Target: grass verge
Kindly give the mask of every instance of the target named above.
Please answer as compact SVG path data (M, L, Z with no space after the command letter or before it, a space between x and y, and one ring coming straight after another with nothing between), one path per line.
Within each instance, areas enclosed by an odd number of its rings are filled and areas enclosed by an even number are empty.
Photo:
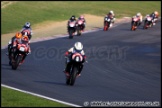
M59 103L45 99L30 95L30 94L23 93L18 91L9 89L10 88L1 87L1 107L57 107L55 106L60 107L71 107L60 103Z

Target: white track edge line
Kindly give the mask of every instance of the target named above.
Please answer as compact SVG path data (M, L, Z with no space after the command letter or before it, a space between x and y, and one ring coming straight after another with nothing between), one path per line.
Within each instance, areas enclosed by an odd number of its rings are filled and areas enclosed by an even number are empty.
M27 94L31 94L31 95L43 98L53 101L57 102L71 106L76 107L83 107L75 104L74 104L62 101L55 99L45 96L38 94L27 91L16 88L2 84L0 85L3 87L10 88L11 89L22 92Z

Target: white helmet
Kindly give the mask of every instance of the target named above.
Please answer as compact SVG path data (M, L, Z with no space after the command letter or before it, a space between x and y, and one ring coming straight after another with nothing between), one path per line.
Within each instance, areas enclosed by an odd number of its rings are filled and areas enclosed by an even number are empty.
M114 14L114 12L112 10L108 13Z
M135 15L139 17L140 15L141 17L141 12L140 14L139 12Z
M155 13L153 14L158 15L158 12L156 11L153 12Z
M75 50L80 51L83 49L83 46L81 42L76 42L74 45Z

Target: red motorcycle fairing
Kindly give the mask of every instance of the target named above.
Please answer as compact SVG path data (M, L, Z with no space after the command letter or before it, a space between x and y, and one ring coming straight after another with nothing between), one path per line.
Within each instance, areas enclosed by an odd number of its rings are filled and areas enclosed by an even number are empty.
M28 51L28 49L25 44L18 44L17 48L19 51L26 52Z
M82 25L83 24L83 20L78 20L77 23L78 25Z
M11 62L12 68L12 69L16 70L17 68L21 63L23 59L23 58L28 51L29 50L25 44L20 43L20 44L17 45L16 50L12 55L13 55L12 60L12 64Z
M107 31L109 29L111 22L111 18L109 17L105 17L104 20L104 29L102 30Z
M138 22L140 19L136 17L133 17L132 20L131 24L132 22L131 30L134 31L137 29Z
M83 30L83 25L84 23L82 19L81 19L77 21L77 34L78 36L82 34Z

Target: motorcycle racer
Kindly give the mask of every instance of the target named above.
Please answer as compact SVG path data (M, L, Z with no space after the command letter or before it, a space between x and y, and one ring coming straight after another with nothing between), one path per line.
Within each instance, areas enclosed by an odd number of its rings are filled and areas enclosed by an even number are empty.
M78 74L77 72L77 76L80 76L81 74L82 68L83 70L84 63L86 58L85 53L83 49L83 46L81 42L76 42L74 45L74 47L72 47L67 51L65 52L65 56L69 58L69 61L66 65L65 71L63 72L67 75L65 76L69 76L69 74L71 66L71 62L70 58L71 60L70 55L76 52L80 53L83 57L83 63L82 61Z
M138 18L138 22L137 26L140 26L142 23L143 17L141 13L139 11L136 15L136 16L131 17L133 18L137 17ZM133 24L133 21L132 22Z
M84 21L83 22L83 32L84 30L86 25L86 21L83 15L80 15L80 16L77 21L80 20Z
M9 41L8 46L8 53L5 54L8 55L9 55L9 59L11 62L10 56L11 54L11 50L14 46L15 48L17 44L20 43L21 43L22 33L18 32L17 32L14 37L11 37L13 38Z
M20 31L23 35L27 35L29 39L30 40L32 36L32 30L30 22L26 22L21 31ZM27 34L24 33L24 29L25 30L30 32Z
M110 10L108 14L107 13L107 17L110 17L111 18L111 22L114 23L116 18L115 19L115 15L113 11L114 10Z
M75 24L75 32L76 30L76 20L75 15L72 15L68 21L67 25L67 29L69 33L69 24L70 22L74 22Z
M139 25L141 25L143 18L142 14L139 12L136 14L137 19L138 17L139 19Z
M158 18L159 17L159 13L156 11L153 12L149 15L152 17Z
M25 44L28 50L27 51L23 57L21 62L20 63L21 65L24 61L24 60L29 53L31 53L31 49L29 44L29 40L28 36L24 35L22 38L21 43Z
M150 16L151 17L153 18L153 25L155 25L155 23L156 23L159 16L159 13L156 11L155 11L151 13Z

